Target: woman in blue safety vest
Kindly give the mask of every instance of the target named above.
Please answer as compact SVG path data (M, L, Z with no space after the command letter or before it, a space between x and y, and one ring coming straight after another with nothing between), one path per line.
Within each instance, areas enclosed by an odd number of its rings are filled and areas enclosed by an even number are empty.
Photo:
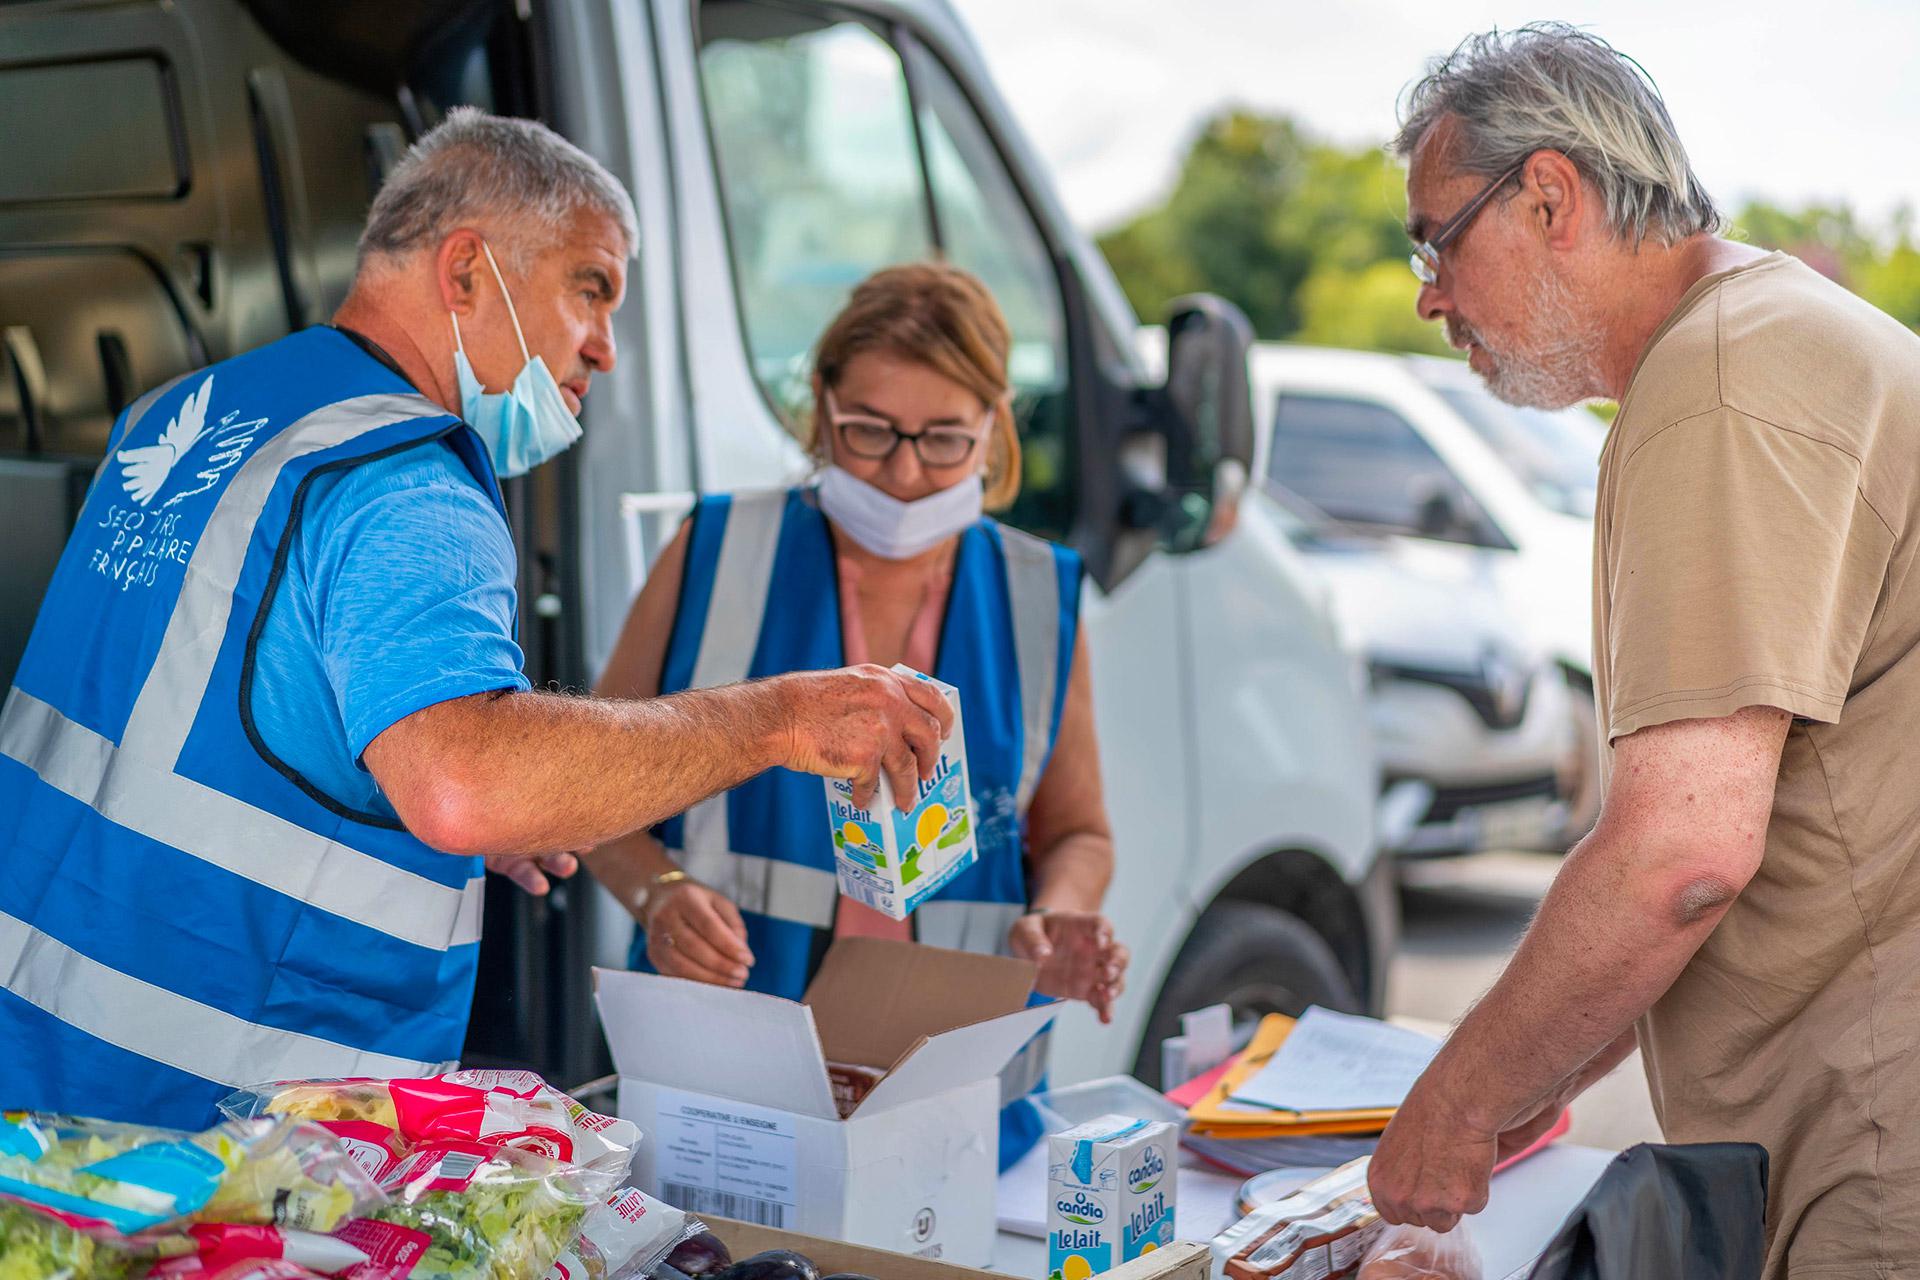
M883 936L1037 961L1041 996L1085 1000L1108 1021L1129 955L1100 911L1113 860L1095 740L1086 647L1077 625L1082 572L1078 555L985 517L1018 494L1020 453L1007 378L1010 333L996 301L973 275L943 264L884 269L860 285L815 351L812 451L822 464L817 485L704 498L647 578L600 684L602 694L635 698L798 670L899 661L954 685L961 694L979 860L900 923L840 895L820 779L777 769L647 832L599 849L587 863L637 919L632 966L799 999L835 936ZM1001 1167L1023 1155L1040 1133L1027 1096L1045 1074L1044 1034L1002 1073Z

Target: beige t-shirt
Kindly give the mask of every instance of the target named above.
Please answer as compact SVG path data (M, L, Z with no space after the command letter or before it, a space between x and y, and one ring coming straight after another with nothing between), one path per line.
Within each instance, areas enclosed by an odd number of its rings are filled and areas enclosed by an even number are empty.
M1776 254L1696 283L1656 334L1636 371L1601 458L1595 549L1595 680L1608 742L1670 720L1723 716L1756 704L1793 712L1760 871L1639 1030L1657 1111L1671 1141L1751 1140L1771 1151L1768 1278L1920 1276L1920 581L1913 576L1920 537L1920 337L1789 256Z

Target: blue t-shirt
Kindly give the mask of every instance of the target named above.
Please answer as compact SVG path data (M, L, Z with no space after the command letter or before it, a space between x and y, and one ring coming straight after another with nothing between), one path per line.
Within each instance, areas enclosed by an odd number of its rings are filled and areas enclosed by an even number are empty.
M252 704L255 725L268 750L338 805L391 820L395 812L359 760L370 741L401 718L435 703L492 690L529 688L515 636L515 557L510 530L451 447L438 440L313 479L256 649Z

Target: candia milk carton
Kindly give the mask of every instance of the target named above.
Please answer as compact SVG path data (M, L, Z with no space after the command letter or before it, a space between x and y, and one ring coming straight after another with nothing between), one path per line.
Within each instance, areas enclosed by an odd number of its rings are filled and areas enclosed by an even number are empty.
M896 807L890 784L883 774L871 808L856 807L850 780L825 778L825 797L832 829L840 892L897 920L904 920L921 903L976 861L975 815L968 774L958 689L899 664L894 671L929 683L945 697L953 711L953 729L942 744L939 761L931 777L919 784L917 799L905 813Z
M1048 1214L1049 1280L1082 1280L1173 1242L1177 1134L1173 1124L1108 1115L1049 1137Z

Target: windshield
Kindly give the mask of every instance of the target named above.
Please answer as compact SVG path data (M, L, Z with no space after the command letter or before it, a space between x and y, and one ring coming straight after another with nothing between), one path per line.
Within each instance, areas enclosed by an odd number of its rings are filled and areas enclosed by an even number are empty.
M1542 505L1567 515L1591 519L1595 508L1598 460L1605 433L1604 425L1584 408L1549 411L1511 406L1483 391L1465 387L1435 387L1436 392L1482 437Z

